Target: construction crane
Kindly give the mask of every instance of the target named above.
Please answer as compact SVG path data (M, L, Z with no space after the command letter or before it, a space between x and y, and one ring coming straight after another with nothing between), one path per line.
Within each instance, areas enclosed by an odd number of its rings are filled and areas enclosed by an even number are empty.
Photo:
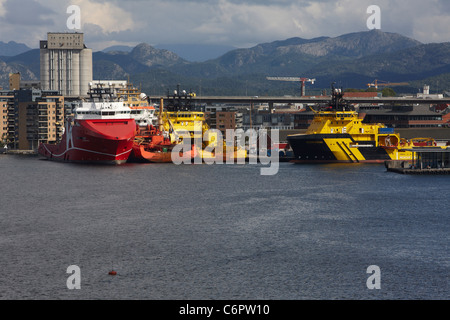
M405 82L397 83L391 83L386 81L378 80L373 80L375 81L366 85L369 87L376 87L374 88L378 89L378 86L407 86L410 84ZM379 81L385 83L378 83Z
M298 77L268 77L265 79L269 80L282 81L297 81L301 82L301 96L305 96L305 83L307 82L311 82L313 85L316 80L317 79L313 79Z

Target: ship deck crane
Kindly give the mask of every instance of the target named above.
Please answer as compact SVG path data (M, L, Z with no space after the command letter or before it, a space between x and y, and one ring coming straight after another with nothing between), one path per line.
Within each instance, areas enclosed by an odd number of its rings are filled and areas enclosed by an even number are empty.
M386 81L378 80L373 80L375 81L366 85L369 87L375 87L377 90L379 86L388 86L386 87L393 86L407 86L410 84L405 82L395 83L391 83ZM383 83L378 83L381 82Z
M305 96L305 86L306 82L311 82L313 85L316 80L317 79L313 79L301 77L268 77L265 79L269 80L282 81L297 81L301 82L301 96Z

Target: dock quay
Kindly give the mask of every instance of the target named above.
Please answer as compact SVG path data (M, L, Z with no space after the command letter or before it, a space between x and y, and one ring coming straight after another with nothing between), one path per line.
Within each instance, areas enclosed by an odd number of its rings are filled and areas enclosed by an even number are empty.
M9 150L4 154L17 155L38 155L38 154L37 150Z
M387 171L404 174L426 174L437 175L450 174L450 147L428 147L424 148L420 148L408 149L413 152L413 157L412 161L396 160L391 160L385 161L385 166Z
M410 169L402 168L387 168L387 171L403 174L424 175L446 175L450 174L450 168L431 169L427 169L427 168L423 169L409 168Z

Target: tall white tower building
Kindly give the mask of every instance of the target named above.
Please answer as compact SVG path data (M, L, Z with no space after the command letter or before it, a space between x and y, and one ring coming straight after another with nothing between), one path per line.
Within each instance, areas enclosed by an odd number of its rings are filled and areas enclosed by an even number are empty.
M41 86L42 90L55 90L60 91L61 95L73 97L82 96L87 96L89 85L93 78L92 57L92 49L88 49L84 44L84 38L83 33L47 33L47 40L40 41L40 72Z

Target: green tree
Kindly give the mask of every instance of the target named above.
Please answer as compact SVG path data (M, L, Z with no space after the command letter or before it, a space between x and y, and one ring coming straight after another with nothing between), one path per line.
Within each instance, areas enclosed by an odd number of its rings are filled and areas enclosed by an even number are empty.
M382 92L382 96L385 97L394 97L396 96L396 92L391 88L386 87L384 88L383 88Z

